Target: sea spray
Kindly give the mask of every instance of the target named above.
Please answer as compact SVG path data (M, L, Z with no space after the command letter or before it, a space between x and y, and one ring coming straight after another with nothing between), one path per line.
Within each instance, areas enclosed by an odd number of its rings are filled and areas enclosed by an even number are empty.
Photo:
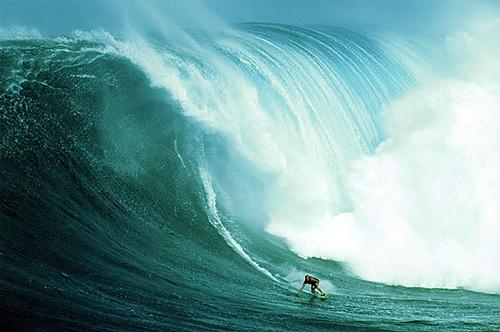
M456 38L450 38L450 52L458 59L461 70L456 71L457 78L428 77L405 97L393 103L383 111L383 124L388 138L371 154L364 155L351 163L351 170L344 175L348 178L347 191L352 202L352 211L334 216L327 214L308 229L298 230L284 226L272 226L271 230L288 238L294 250L306 256L317 256L346 262L361 278L392 284L438 288L465 288L478 291L500 293L500 272L498 264L500 251L500 191L499 152L500 114L499 85L493 78L499 74L496 58L498 51L491 42L496 38L497 24L490 23L479 26L480 33L468 33ZM462 57L477 52L479 57Z

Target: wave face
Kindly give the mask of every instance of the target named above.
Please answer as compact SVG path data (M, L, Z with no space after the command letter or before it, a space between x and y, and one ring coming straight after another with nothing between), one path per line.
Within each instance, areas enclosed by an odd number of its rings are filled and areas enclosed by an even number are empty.
M440 223L443 213L432 213L432 200L449 194L430 184L446 172L430 172L427 164L443 150L445 159L469 148L470 144L436 147L413 141L426 129L428 141L443 139L456 126L441 127L426 110L426 99L408 92L422 79L416 47L398 40L387 41L340 29L326 28L308 29L282 25L249 24L214 34L192 33L188 42L166 41L159 36L133 37L122 41L104 32L78 32L66 39L22 38L0 41L1 233L0 246L2 311L7 313L6 327L21 329L135 330L150 329L346 329L462 329L464 325L439 318L451 310L467 320L467 329L495 328L496 296L456 290L405 288L390 285L469 289L497 293L499 272L490 267L498 260L498 241L490 232L498 229L495 206L489 210L478 202L481 223L473 222L475 210L457 209ZM320 276L323 288L336 297L325 302L290 296L306 271ZM471 233L479 225L483 248L478 248ZM461 299L466 295L480 309L471 312ZM479 98L490 101L485 110L495 109L496 98L486 98L478 91ZM426 215L412 210L417 202L426 208ZM476 178L484 189L491 177ZM448 207L464 200L448 198ZM422 187L411 191L415 184L408 179L418 180ZM471 166L461 159L450 165ZM468 259L465 269L455 257ZM460 231L453 232L454 221L460 222ZM453 120L457 107L446 113ZM485 122L495 115L485 111ZM445 241L434 232L447 233ZM486 165L496 165L494 155ZM471 87L458 84L460 92ZM387 107L407 94L408 98ZM494 203L498 198L485 192Z

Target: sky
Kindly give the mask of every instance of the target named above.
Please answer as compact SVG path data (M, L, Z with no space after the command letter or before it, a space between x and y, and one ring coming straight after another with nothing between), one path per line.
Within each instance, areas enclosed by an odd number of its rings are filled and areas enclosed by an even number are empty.
M75 30L90 30L100 28L113 32L121 30L132 22L143 25L152 24L148 18L154 14L157 18L155 24L159 21L167 21L185 27L215 27L219 25L243 22L271 22L305 26L310 25L327 25L366 30L381 30L413 34L423 34L444 33L448 30L458 29L468 17L486 15L491 7L500 7L500 1L488 0L478 1L468 0L347 0L170 0L0 0L0 28L14 25L38 29L42 34L53 35L67 34Z

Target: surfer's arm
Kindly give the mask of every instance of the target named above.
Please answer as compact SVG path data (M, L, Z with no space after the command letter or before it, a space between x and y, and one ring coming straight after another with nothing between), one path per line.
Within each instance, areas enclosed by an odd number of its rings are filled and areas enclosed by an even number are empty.
M303 292L302 291L304 288L306 284L307 283L303 282L299 290L299 292Z

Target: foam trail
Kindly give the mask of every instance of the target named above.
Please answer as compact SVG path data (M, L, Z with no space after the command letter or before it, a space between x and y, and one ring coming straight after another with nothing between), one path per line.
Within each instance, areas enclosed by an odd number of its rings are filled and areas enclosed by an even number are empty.
M231 234L224 225L219 215L217 208L217 197L212 184L212 181L208 172L204 169L200 167L199 171L206 194L206 204L208 212L207 214L210 222L224 239L228 245L232 248L243 258L248 262L256 269L275 281L279 282L269 271L262 267L250 257L236 240L231 235Z
M176 140L175 138L174 143L174 150L178 157L182 165L186 170L187 168L187 167L184 161L184 160L178 150L177 138Z

